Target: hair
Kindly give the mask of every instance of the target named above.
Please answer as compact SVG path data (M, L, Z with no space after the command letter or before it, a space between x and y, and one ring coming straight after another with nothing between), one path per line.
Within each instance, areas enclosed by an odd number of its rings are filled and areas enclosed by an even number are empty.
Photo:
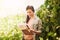
M26 10L31 9L34 13L35 11L33 6L29 6L29 4L26 8ZM27 24L30 19L28 15L27 14L26 22Z
M28 15L27 14L26 22L27 24L30 19Z
M31 9L34 13L35 11L33 6L29 6L29 4L26 8L26 10Z

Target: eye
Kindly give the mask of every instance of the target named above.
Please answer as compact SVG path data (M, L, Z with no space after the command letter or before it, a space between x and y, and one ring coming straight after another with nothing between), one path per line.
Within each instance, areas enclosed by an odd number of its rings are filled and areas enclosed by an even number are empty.
M32 12L28 12L26 13L30 13Z
M31 13L30 11L29 13Z

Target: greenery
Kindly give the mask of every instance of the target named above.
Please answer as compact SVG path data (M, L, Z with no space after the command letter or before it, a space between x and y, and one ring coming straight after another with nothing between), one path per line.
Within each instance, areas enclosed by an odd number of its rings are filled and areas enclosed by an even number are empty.
M60 30L59 26L60 27L60 0L46 0L44 4L40 6L40 8L37 10L37 16L42 20L43 26L44 29L42 30L41 36L44 40L47 40L48 39L48 40L59 40L59 39L56 39L60 37L60 31L59 30ZM57 30L59 28L59 30ZM59 32L57 33L57 32ZM59 33L59 34L58 33Z
M21 15L10 16L2 18L0 18L0 40L22 40L22 32L18 27L18 23L20 22L21 23L25 21L24 19L23 21L23 17L25 19L26 18L24 14L19 14Z
M45 0L45 3L39 7L39 8L36 13L38 17L42 20L43 28L40 38L42 40L59 40L60 36L60 0ZM24 22L26 18L25 14L21 14L19 15L9 16L2 18L0 16L0 40L22 40L22 31L18 28L18 24L20 21L20 23Z

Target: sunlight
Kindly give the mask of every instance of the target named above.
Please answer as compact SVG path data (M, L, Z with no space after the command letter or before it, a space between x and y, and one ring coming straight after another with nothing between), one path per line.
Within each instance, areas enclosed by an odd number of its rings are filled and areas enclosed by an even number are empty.
M0 0L0 17L5 17L10 15L14 15L22 13L25 13L25 9L27 5L33 5L36 10L40 5L44 3L44 0Z

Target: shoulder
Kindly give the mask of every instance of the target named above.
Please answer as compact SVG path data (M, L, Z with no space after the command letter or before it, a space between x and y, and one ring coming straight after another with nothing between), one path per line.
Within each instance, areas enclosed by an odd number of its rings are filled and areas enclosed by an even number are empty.
M41 19L37 16L34 17L39 21L41 21Z
M41 23L42 25L42 20L37 16L36 15L36 19L40 25Z

